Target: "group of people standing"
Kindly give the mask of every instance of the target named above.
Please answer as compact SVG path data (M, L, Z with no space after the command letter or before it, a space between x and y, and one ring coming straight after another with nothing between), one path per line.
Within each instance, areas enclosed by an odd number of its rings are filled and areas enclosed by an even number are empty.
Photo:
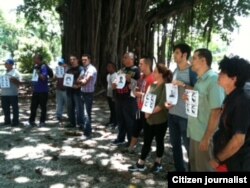
M64 77L57 77L57 75L52 79L56 79L56 117L59 124L61 124L64 111L66 107L69 123L65 126L72 127L80 126L78 127L83 130L85 139L91 138L92 131L91 120L91 112L97 74L96 68L91 63L91 57L87 54L83 54L81 58L81 63L78 59L76 55L71 55L69 65L66 64L62 58L58 63L58 66L62 66L64 74L73 75L73 82L72 86L68 87L64 85ZM38 106L41 110L39 124L40 127L44 126L47 118L47 105L49 89L49 78L50 70L49 66L44 63L43 56L39 54L33 56L34 66L32 78L32 95L30 109L30 116L28 120L27 126L36 126L36 118ZM6 72L2 77L7 77L10 83L8 87L1 87L1 98L4 115L4 125L19 126L19 120L18 93L18 88L21 82L19 72L13 68L14 62L11 58L5 62ZM13 113L13 118L11 121L11 115L10 110L11 106Z
M162 159L164 152L164 140L167 129L169 126L170 140L172 146L175 171L219 171L220 167L228 171L250 171L250 99L247 90L243 88L249 80L250 70L249 62L236 56L232 57L224 57L219 64L220 74L211 69L212 59L212 54L207 48L201 48L194 51L190 64L191 47L183 42L173 47L173 56L177 66L173 72L163 64L157 63L153 69L153 59L145 56L139 60L139 68L135 64L135 54L127 51L122 58L123 68L117 71L115 63L111 62L107 63L107 98L110 111L110 119L108 125L118 126L117 138L111 142L116 145L126 144L128 152L135 152L135 148L138 143L138 138L143 129L143 144L139 158L136 163L128 168L129 171L146 171L145 161L151 149L151 145L154 137L156 141L156 158L151 170L154 174L163 170ZM80 62L76 55L70 55L69 63L68 65L62 60L57 64L63 68L65 74L72 75L73 83L70 87L64 85L64 77L55 77L56 81L56 118L61 124L65 104L67 108L67 113L69 122L67 126L72 127L78 126L84 133L85 138L88 139L92 137L91 114L97 75L96 69L91 63L91 57L87 54L82 54ZM44 126L46 120L48 93L48 79L49 69L47 65L43 63L42 55L34 55L34 71L37 75L37 80L32 79L33 89L30 110L29 125L35 126L36 110L40 105L41 111L40 122L39 126ZM4 116L4 124L16 126L19 124L18 93L18 87L20 83L20 74L13 67L14 61L9 59L5 62L6 74L9 80L9 86L1 88L1 99ZM186 90L193 90L198 92L198 112L196 117L187 115L185 110L188 97ZM176 105L166 101L166 83L171 83L178 88L178 97ZM148 93L155 96L154 108L150 113L143 110L144 100ZM188 161L184 161L182 144L186 150ZM124 79L121 74L125 75L125 82L123 86L118 85ZM11 120L10 109L12 105L13 119ZM137 86L132 86L135 81Z
M129 52L123 56L123 61L124 67L116 73L114 64L110 63L114 69L108 75L108 92L113 94L108 96L108 100L112 102L111 124L117 124L119 128L117 137L112 143L117 145L124 144L126 134L127 140L128 152L134 152L135 147L138 142L138 137L143 128L143 144L140 157L136 163L128 168L129 171L146 171L145 161L151 149L152 140L155 138L156 142L156 159L150 171L157 173L163 169L161 162L164 151L164 139L167 128L169 126L170 140L172 146L175 171L190 171L230 171L249 171L250 153L250 116L250 99L247 90L243 88L249 80L250 70L250 66L247 60L234 56L229 58L225 56L219 64L219 74L211 68L212 60L212 55L211 51L205 48L196 49L193 54L191 64L189 61L191 54L191 47L183 42L173 47L173 57L178 67L172 72L162 64L157 63L152 71L152 59L148 57L142 57L139 62L139 70L134 64L134 54ZM188 97L186 90L193 90L198 92L198 112L196 117L187 115L185 110ZM166 94L165 83L172 83L178 87L178 95L177 104L174 105L166 101ZM155 105L152 113L145 113L142 109L144 98L149 93L156 95ZM120 73L126 73L126 85L121 89L116 89L117 83L112 77L119 77ZM130 87L131 83L131 78L137 80L137 86L135 90ZM185 145L184 146L188 160L184 160L184 150L181 145ZM115 116L116 121L112 121Z

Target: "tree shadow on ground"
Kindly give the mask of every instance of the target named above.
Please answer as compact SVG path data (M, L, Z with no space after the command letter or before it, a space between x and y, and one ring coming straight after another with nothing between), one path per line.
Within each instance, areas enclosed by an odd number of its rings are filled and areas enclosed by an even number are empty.
M38 128L39 127L29 128L22 126L16 128L0 126L0 187L59 187L106 187L110 188L121 187L167 187L167 181L162 178L166 171L173 169L171 149L168 143L169 135L166 136L166 143L165 152L163 160L164 169L165 171L157 175L150 173L149 170L143 173L131 173L127 171L128 166L135 163L140 153L142 138L140 138L140 143L135 154L124 153L124 147L112 146L111 141L116 138L117 130L103 126L108 121L109 113L107 104L104 98L96 98L93 107L93 139L85 141L81 140L81 131L77 129L69 129L57 124L54 116L55 112L54 99L50 99L48 110L48 119L46 127ZM20 117L21 121L27 121L29 114L29 110L30 98L20 100ZM147 162L148 169L152 164L155 152L151 152ZM155 144L151 149L155 151ZM3 118L1 113L0 120Z

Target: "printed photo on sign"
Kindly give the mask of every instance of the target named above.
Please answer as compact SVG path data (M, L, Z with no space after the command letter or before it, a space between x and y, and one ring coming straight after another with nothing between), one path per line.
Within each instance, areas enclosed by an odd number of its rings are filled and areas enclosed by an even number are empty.
M63 78L64 74L64 67L60 66L57 66L55 70L56 72L56 77L59 78Z
M176 105L178 100L178 86L171 83L169 84L165 84L166 92L166 99L167 103L174 105Z
M5 76L1 76L0 79L0 87L3 88L10 88L10 81L8 76L4 75Z
M153 111L155 107L156 97L156 95L155 94L147 93L144 98L143 107L142 105L142 110L143 112L151 114Z
M32 81L37 82L39 77L39 76L36 69L34 69L32 75Z
M63 82L63 85L67 87L73 87L74 77L74 75L72 74L65 74Z
M125 86L126 80L126 75L124 74L119 74L116 79L117 89L121 89Z
M185 92L186 96L187 94L186 109L186 114L193 117L197 117L198 113L199 96L199 95L198 91L190 90L186 89Z
M130 85L131 93L130 91L130 96L135 98L134 92L135 93L136 92L137 82L135 79L131 79Z

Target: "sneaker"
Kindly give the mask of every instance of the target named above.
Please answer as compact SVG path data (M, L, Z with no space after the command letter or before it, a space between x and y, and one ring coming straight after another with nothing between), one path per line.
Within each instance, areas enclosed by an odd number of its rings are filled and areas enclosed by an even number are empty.
M158 173L162 171L163 169L162 165L156 162L155 162L153 166L150 171L153 173Z
M129 167L128 166L128 171L135 172L144 172L146 170L146 166L144 165L137 164L139 163L137 162L136 164Z
M84 141L89 140L93 137L90 136L82 135L80 138L80 140Z
M121 145L125 143L124 141L120 141L116 139L116 140L113 141L112 144L117 145Z

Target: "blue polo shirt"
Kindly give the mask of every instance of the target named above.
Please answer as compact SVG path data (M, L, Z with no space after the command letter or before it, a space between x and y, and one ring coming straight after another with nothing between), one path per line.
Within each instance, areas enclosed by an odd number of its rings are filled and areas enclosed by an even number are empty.
M44 65L42 65L37 69L40 73L41 74L45 77L45 80L40 79L40 76L38 80L39 81L34 82L36 81L33 81L33 92L36 93L44 93L49 91L48 82L48 71L46 65L42 64Z

